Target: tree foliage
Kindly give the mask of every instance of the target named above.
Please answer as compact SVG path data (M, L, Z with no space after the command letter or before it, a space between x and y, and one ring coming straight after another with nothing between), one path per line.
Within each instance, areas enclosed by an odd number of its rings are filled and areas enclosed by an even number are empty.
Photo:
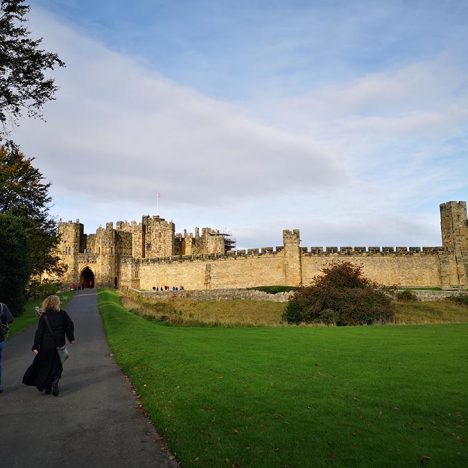
M362 268L349 262L343 262L334 264L322 270L323 275L315 278L311 286L298 290L290 301L283 316L284 320L290 323L320 323L342 325L359 325L390 322L394 320L394 306L390 297L383 291L382 287L371 281L363 275Z
M30 250L30 263L33 275L37 275L46 271L59 273L63 270L59 264L59 260L54 250L58 243L57 227L55 221L50 217L48 212L51 199L49 193L50 183L45 182L43 176L39 170L32 165L34 158L26 158L15 145L11 143L0 148L0 213L13 215L20 219L28 239Z
M30 7L22 0L1 0L0 8L0 139L5 134L8 127L17 123L25 109L29 117L42 117L41 109L46 102L53 99L57 88L52 78L46 76L46 72L55 68L64 66L64 62L54 53L41 49L42 38L33 39L25 25Z
M30 252L28 239L20 219L10 215L0 214L0 302L6 303L9 307L14 315L19 316L23 310L26 299L26 288L30 274Z

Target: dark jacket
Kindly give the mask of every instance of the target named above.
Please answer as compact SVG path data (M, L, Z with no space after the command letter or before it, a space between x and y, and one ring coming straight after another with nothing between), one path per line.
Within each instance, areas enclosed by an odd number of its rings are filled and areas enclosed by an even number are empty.
M74 341L74 325L67 312L62 310L59 312L48 309L40 317L34 340L33 350L50 349L65 345L65 334L69 341ZM45 320L46 316L53 331L53 336L50 332Z
M1 322L5 325L9 324L13 322L14 318L9 309L7 305L3 303L0 303L0 318ZM0 333L0 342L3 342L5 337Z

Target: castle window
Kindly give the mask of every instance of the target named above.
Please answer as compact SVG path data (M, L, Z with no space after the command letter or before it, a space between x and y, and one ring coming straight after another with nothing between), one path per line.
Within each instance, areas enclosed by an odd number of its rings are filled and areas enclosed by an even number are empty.
M147 243L146 246L146 250L148 250L148 251L152 249L152 245L151 243Z

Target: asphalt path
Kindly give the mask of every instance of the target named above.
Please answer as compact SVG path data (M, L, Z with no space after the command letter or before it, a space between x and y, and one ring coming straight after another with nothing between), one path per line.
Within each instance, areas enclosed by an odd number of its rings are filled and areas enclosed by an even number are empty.
M83 467L93 468L98 467L173 467L177 466L152 425L140 410L136 396L130 384L116 364L107 344L100 316L97 309L97 295L95 289L77 292L66 308L75 324L75 344L69 345L70 357L65 364L60 386L61 394L57 397L39 392L35 387L26 387L21 383L23 374L33 359L31 349L35 327L9 339L5 344L3 355L3 379L4 393L0 394L0 466L7 468L46 467L50 468Z

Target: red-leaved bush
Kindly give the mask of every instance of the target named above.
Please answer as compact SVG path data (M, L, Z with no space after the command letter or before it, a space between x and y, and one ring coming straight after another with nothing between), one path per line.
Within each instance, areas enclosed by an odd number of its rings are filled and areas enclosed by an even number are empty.
M375 323L385 323L394 321L394 305L392 299L385 292L383 287L371 281L363 275L362 266L356 265L349 262L334 263L322 270L323 275L315 277L311 286L299 289L289 302L282 319L293 324L306 323L321 323L340 326L349 325L369 325Z

